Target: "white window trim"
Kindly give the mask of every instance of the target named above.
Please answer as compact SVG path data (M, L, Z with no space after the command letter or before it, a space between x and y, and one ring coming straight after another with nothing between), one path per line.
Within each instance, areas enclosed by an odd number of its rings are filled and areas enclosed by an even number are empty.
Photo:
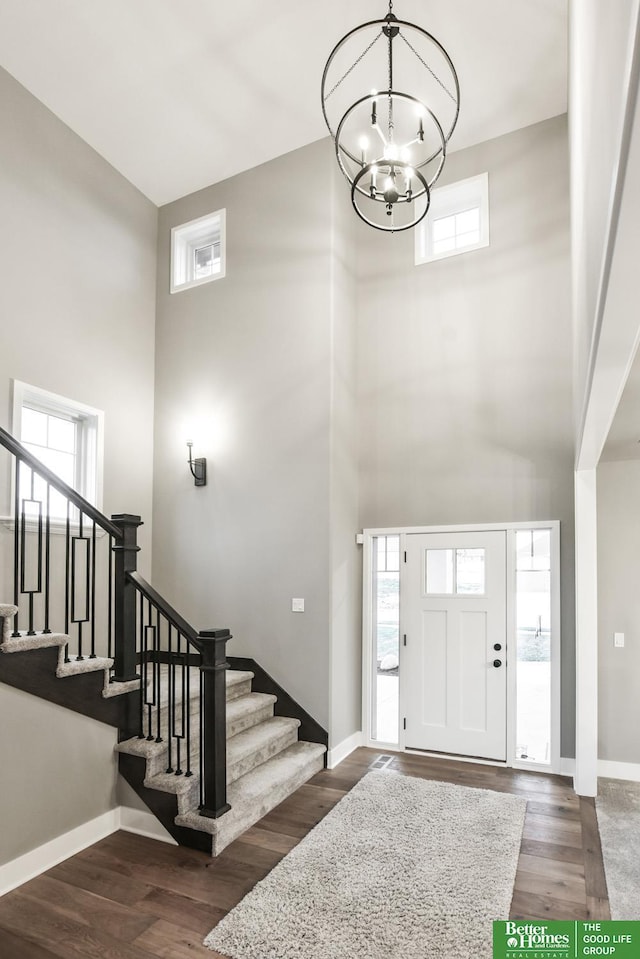
M22 431L22 410L25 403L49 412L73 416L86 421L82 434L81 442L89 444L89 449L80 449L79 460L81 475L81 489L76 491L102 512L104 459L104 412L95 408L60 395L14 379L12 383L12 434L21 443ZM51 532L65 532L66 521L53 516L50 521ZM13 514L0 518L6 528L13 529L14 523ZM15 470L11 470L11 504L15 498ZM102 535L102 530L96 529L97 535Z
M226 274L226 209L222 209L171 228L170 293L176 293L224 278ZM220 270L209 276L182 280L177 278L188 276L187 258L198 248L212 242L215 232L219 233L220 255Z
M415 232L415 265L421 265L474 251L489 246L490 241L489 224L489 190L488 172L467 178L448 185L436 188L432 191L429 211L427 215L418 225ZM476 243L438 253L430 252L432 241L432 221L462 212L472 208L480 208L480 239Z
M507 531L507 635L512 638L516 633L516 563L515 534L518 530L549 529L551 533L551 746L550 763L534 763L516 759L516 725L517 721L516 682L516 670L512 668L507 671L507 756L506 762L435 754L439 758L451 758L457 761L561 774L563 769L563 761L560 756L561 740L561 620L560 597L560 524L558 520L511 523L418 527L371 528L363 530L363 565L362 718L363 746L387 752L405 752L404 731L399 717L398 743L388 743L372 739L371 696L374 665L372 650L373 610L372 582L375 559L373 541L376 536L400 535L400 557L405 549L406 534ZM403 681L401 657L399 674L400 690L400 710L402 709ZM423 755L414 750L410 754ZM402 576L402 558L399 571Z

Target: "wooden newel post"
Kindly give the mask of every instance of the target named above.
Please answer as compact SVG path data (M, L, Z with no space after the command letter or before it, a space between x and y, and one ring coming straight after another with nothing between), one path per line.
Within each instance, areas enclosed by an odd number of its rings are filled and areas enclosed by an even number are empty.
M115 557L114 584L114 624L115 628L114 681L125 682L139 678L137 671L136 636L136 587L128 581L127 573L137 571L137 554L140 548L137 544L137 529L142 523L140 516L128 514L116 514L111 517L112 521L122 529L122 541L113 546Z
M200 815L210 818L219 818L231 808L226 799L226 680L225 673L228 666L226 659L226 642L232 638L227 628L200 631L195 644L201 653L202 702L201 741L201 797Z

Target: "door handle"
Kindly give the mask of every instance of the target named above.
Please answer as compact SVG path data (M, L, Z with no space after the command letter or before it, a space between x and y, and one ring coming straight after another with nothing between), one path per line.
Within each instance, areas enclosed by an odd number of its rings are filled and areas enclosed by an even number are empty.
M502 665L502 661L499 659L494 659L493 664L494 668L498 668Z

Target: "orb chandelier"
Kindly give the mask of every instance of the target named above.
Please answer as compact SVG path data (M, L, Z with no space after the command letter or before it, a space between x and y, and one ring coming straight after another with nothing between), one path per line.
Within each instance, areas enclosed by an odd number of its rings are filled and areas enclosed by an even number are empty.
M353 29L338 42L327 60L322 79L321 95L324 118L335 145L337 161L351 188L351 199L357 214L369 225L380 230L394 232L410 229L423 219L429 209L431 188L442 172L449 140L456 126L460 105L460 91L456 71L445 48L423 28L395 17L391 0L388 13L383 19L366 22Z

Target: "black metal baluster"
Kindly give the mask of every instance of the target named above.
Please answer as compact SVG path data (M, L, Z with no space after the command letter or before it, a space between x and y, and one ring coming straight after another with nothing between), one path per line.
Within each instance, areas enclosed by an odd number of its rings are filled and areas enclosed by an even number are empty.
M45 536L45 582L44 605L44 628L43 632L47 634L51 633L49 621L50 613L50 541L51 533L50 510L50 484L46 483L46 516L45 527L46 531Z
M152 695L152 700L148 703L147 726L148 730L147 741L153 741L153 709L156 703L156 674L157 666L152 648L151 662L152 670L152 679L151 683ZM147 622L145 628L145 657L149 660L149 651L148 638L149 630L152 630L152 647L156 644L151 621L151 602L147 600Z
M90 658L96 658L96 653L95 649L96 643L95 615L96 599L96 526L95 521L92 521L91 554L91 582L90 586L91 604L90 620L91 632L91 647Z
M27 527L26 502L36 503L35 496L35 473L32 467L30 473L30 482L29 499L23 497L21 514L22 520L21 555L20 559L21 571L20 593L28 596L28 636L35 636L36 632L34 628L34 595L41 592L42 586L42 517L41 502L38 516L37 537L37 584L27 584L27 550L29 543L26 534Z
M71 502L67 500L66 518L65 543L65 634L69 636L69 623L70 601L69 591L70 587L70 514ZM69 651L69 643L67 642L65 649L65 662L70 662Z
M76 543L84 539L83 526L83 513L79 510L79 536L74 538L72 554L72 621L76 621L75 601L76 595L76 572L75 568L76 552ZM78 652L75 659L80 661L84 659L83 652L83 622L80 618L77 622L77 632ZM89 565L87 561L87 574Z
M191 711L190 690L190 676L189 653L189 646L187 641L187 650L185 667L186 681L186 746L187 768L185 774L186 778L193 775L191 768L191 728L190 715Z
M19 607L19 558L20 552L19 548L20 532L20 514L19 510L20 502L20 494L19 490L20 480L20 470L21 460L16 456L15 477L14 524L14 606ZM18 619L20 615L17 611L14 618L14 626L13 637L20 637Z
M168 708L167 733L168 747L168 763L166 773L173 773L172 760L173 711L175 706L174 700L175 698L172 694L173 677L172 662L172 627L170 622L168 625L168 659L167 676L168 682L167 686Z
M137 611L138 633L138 642L135 644L140 647L140 718L139 739L144 738L144 709L146 701L147 679L147 664L144 649L145 637L143 623L143 598L141 594L137 594Z
M205 735L204 724L205 720L204 703L204 672L200 669L199 682L199 729L200 733L199 748L199 762L200 782L199 786L200 798L199 807L204 809L204 791L205 773L204 750ZM203 656L200 656L201 661Z
M156 723L156 742L160 744L163 740L161 733L161 684L162 672L160 652L160 625L160 611L156 606L156 625L154 637L155 643L155 652L157 668Z
M172 698L173 702L172 725L172 735L175 740L176 762L176 770L171 770L174 772L180 768L180 754L179 741L177 731L177 724L176 711L178 703L176 692L176 666L178 661L179 647L179 632L177 635L177 651L172 659L171 666Z
M181 734L176 733L176 755L177 753L175 776L182 775L183 771L181 767L181 753L182 739L184 735L184 669L184 663L182 660L182 635L178 631L178 655L177 662L181 667L181 676L182 696L180 704L180 717L181 721L180 726Z
M107 562L108 572L108 589L107 612L107 655L109 659L113 659L113 638L112 631L113 623L112 614L113 592L113 538L110 533L109 538Z

